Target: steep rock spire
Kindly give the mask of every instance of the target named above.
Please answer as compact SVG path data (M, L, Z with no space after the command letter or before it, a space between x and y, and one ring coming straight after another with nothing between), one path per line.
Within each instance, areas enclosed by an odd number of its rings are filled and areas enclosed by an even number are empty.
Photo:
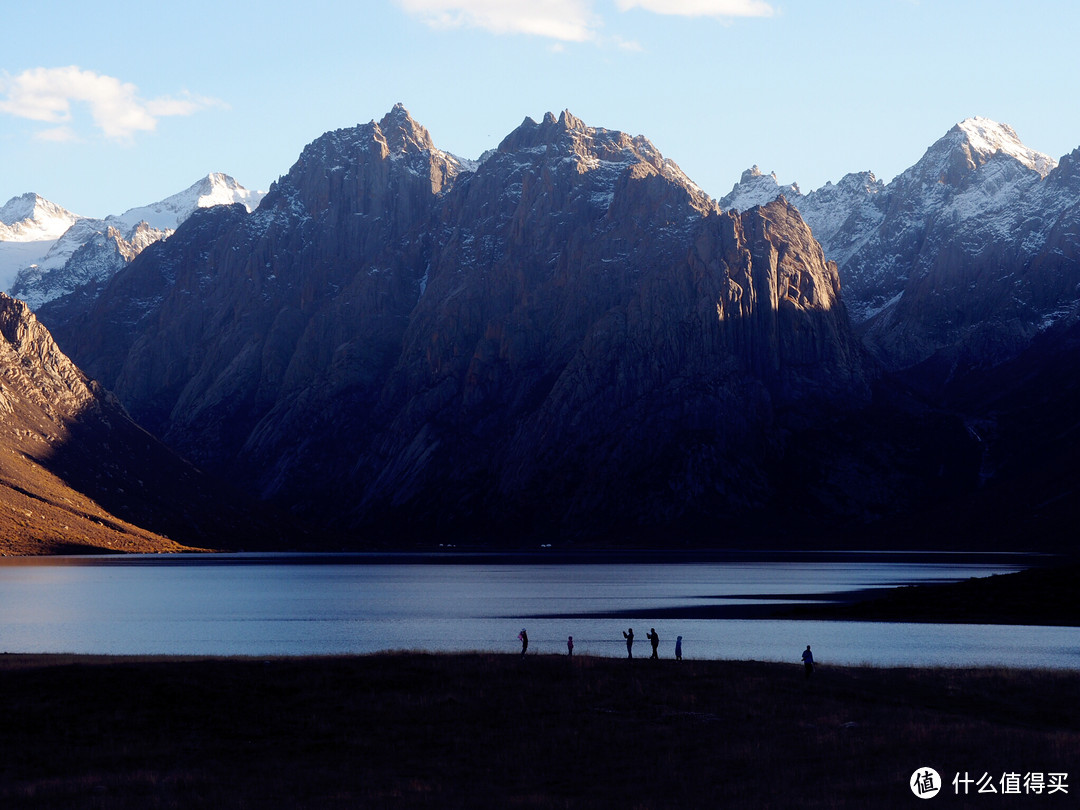
M404 106L399 101L378 123L378 128L391 154L404 154L409 152L435 149L433 142L427 129L415 121Z

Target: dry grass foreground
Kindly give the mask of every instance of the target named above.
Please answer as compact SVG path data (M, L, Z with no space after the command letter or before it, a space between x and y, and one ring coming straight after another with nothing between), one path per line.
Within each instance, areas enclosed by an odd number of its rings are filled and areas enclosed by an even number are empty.
M558 656L389 654L373 656L302 659L109 659L0 655L0 806L46 808L691 808L1075 807L1080 790L1080 675L1074 672L844 668L822 666L808 683L798 663L625 660ZM953 796L952 775L967 771L973 779L1015 772L1068 772L1069 793ZM929 805L921 805L907 786L916 767L936 767L948 785Z

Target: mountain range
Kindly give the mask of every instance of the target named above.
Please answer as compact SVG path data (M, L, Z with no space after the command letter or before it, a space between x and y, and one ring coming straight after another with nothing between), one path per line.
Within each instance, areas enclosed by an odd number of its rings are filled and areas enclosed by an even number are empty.
M166 239L156 239L82 284L74 252L46 286L38 275L36 314L79 367L113 393L136 422L196 466L346 542L400 546L449 538L507 544L548 540L663 545L815 542L986 547L1069 545L1077 479L1070 466L1076 338L1076 153L1057 162L1022 145L1011 128L974 118L950 130L917 164L886 185L866 171L804 195L753 169L721 201L714 201L646 139L587 125L569 113L525 121L479 161L463 160L439 149L400 104L379 120L316 138L252 211L243 203L194 209Z
M98 219L79 216L31 192L12 199L0 209L0 287L36 308L47 302L72 292L81 286L106 280L150 244L169 235L198 208L241 202L248 210L254 210L264 193L247 190L228 175L214 173L201 179L187 189L158 202L129 209L121 214Z
M1080 215L1080 149L1057 161L1024 145L1012 128L983 118L970 118L953 127L912 166L886 185L867 172L850 175L803 196L796 185L780 187L775 178L751 169L719 204L738 208L784 196L800 210L827 253L838 264L847 305L866 345L889 370L914 370L908 375L937 386L967 369L994 367L1019 353L1049 326L1076 321L1080 270L1075 242Z

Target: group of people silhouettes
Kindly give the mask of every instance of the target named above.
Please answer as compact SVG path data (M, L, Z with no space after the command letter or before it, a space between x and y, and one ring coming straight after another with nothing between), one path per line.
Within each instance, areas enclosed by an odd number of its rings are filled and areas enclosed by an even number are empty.
M655 628L650 628L650 632L646 636L650 641L652 652L651 659L658 659L660 638ZM628 658L633 658L634 630L630 628L622 633L626 643ZM521 643L521 656L525 657L528 646L528 637L526 629L522 628L518 635L518 639ZM676 638L675 649L675 660L682 660L682 635ZM567 656L573 656L574 648L574 642L572 634L567 640Z
M650 659L659 659L658 649L660 638L655 628L650 628L649 632L645 637L650 641L652 654ZM623 634L626 644L628 658L633 658L633 649L634 635L633 628L628 628ZM676 660L682 660L682 636L677 636L675 647L675 656Z
M814 660L810 645L808 645L802 655L804 667L805 676L808 680L814 671ZM651 628L646 637L651 643L651 659L659 659L659 648L660 638L655 628ZM634 631L632 627L622 633L625 640L628 658L633 658ZM524 627L517 636L521 643L521 656L525 657L528 646L528 635ZM675 660L682 660L682 635L676 638L675 649ZM573 656L574 648L574 642L572 634L567 640L567 656Z

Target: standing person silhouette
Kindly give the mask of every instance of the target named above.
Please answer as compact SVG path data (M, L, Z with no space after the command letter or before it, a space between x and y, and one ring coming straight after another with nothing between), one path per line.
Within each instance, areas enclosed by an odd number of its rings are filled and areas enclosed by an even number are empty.
M632 658L632 648L634 637L633 629L629 627L628 631L624 631L623 635L626 640L626 645L628 656L628 658Z
M675 654L676 660L682 660L682 637L681 635L677 637L675 648Z
M651 628L649 633L647 633L647 638L650 640L652 651L651 659L658 659L658 653L659 637L655 629L656 628Z
M810 645L808 645L802 655L802 660L804 664L804 671L806 680L810 678L814 670L814 660Z
M574 648L573 635L568 636L567 646L568 650L568 655L572 657Z
M526 654L526 652L528 645L528 636L524 627L520 632L518 637L522 644L521 653L521 657L524 658Z

